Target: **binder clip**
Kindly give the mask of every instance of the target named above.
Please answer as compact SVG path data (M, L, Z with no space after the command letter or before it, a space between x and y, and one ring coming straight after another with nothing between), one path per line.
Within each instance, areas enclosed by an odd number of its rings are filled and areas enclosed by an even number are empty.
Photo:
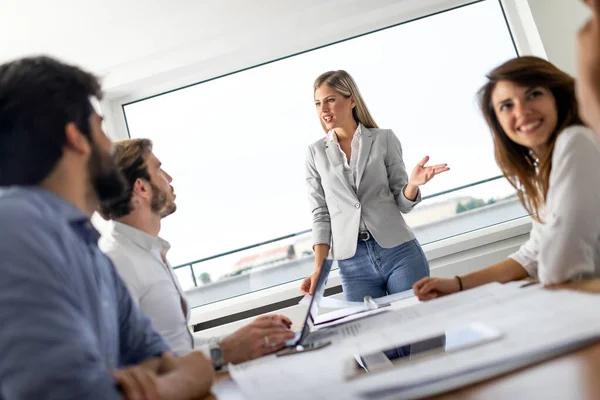
M379 306L375 301L370 295L368 295L364 297L364 301L365 309L370 310L374 310L379 308Z
M364 305L366 310L374 310L385 307L391 306L391 303L387 302L383 303L378 303L369 295L368 295L364 297Z

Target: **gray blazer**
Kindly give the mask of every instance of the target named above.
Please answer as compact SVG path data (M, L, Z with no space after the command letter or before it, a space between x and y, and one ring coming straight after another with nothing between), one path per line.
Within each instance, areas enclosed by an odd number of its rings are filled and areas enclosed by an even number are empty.
M364 222L378 244L385 248L395 247L416 237L406 223L401 213L409 213L421 200L420 190L415 201L408 200L402 192L408 181L408 177L403 160L400 142L391 129L368 129L363 126L360 141L360 152L358 160L355 192L344 176L343 165L340 161L339 151L335 144L327 138L319 140L309 146L306 159L306 176L310 207L312 214L313 244L330 244L332 258L342 260L352 258L356 252L361 214Z

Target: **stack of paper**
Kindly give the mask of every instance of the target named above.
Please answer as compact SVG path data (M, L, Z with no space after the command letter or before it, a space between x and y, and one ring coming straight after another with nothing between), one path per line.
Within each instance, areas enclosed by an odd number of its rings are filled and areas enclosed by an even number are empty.
M335 299L328 297L323 297L318 306L325 308L363 308L366 304L363 302L352 302L343 300ZM379 305L385 305L409 298L414 296L414 291L411 289L409 290L373 299L373 301ZM308 305L312 296L309 295L305 295L298 304L304 305Z
M324 297L319 301L319 308L338 308L338 310L320 314L313 320L316 325L315 330L319 330L369 316L390 310L384 307L388 307L395 303L415 296L414 295L413 289L371 300L379 309L371 309L367 303L363 302L352 302ZM310 304L311 296L306 294L298 304Z
M548 291L536 286L521 289L515 285L490 284L479 288L383 314L333 329L338 330L333 345L320 350L281 358L268 357L230 368L232 376L249 399L316 399L408 398L428 395L460 386L555 354L584 344L600 336L600 321L596 311L600 305L600 296L569 291ZM450 328L459 328L473 322L480 322L495 328L504 334L504 339L472 348L408 363L390 370L350 381L344 379L344 367L355 355L374 351L400 343L412 342Z

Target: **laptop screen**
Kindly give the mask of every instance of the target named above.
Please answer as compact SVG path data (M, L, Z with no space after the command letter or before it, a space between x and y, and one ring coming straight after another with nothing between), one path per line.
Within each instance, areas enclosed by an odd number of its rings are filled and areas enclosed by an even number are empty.
M325 259L318 276L314 294L310 302L303 326L301 334L296 344L302 344L304 339L308 336L314 326L314 320L318 315L319 305L323 296L324 296L325 286L333 261Z

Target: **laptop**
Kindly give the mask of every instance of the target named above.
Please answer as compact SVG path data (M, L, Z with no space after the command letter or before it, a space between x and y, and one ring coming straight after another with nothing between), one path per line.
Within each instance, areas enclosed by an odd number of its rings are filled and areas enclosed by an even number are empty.
M315 320L318 315L319 304L324 294L326 282L332 266L333 262L334 261L325 259L319 274L317 277L317 281L314 294L310 301L303 325L302 329L296 332L294 337L286 342L286 348L290 348L299 346L307 346L309 343L308 336L312 332L315 325Z
M388 311L390 307L384 307L374 310L365 309L357 310L340 310L319 316L319 306L324 295L327 279L334 261L325 259L317 279L314 295L311 299L308 308L304 321L302 329L296 332L294 337L286 342L284 349L298 348L302 347L306 350L320 348L330 343L328 342L323 342L322 339L333 334L333 332L324 332L320 329L338 326L350 322L369 317L373 315ZM289 353L284 351L285 354Z

